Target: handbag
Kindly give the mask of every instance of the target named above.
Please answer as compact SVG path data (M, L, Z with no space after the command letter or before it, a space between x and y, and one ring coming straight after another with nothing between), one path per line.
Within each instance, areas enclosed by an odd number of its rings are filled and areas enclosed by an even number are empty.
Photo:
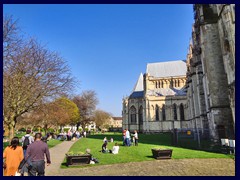
M31 169L32 165L30 155L27 159L26 161L24 157L23 159L20 163L18 169L20 170L25 168L26 166L27 169Z
M6 166L6 162L3 162L3 168L6 169L7 165Z

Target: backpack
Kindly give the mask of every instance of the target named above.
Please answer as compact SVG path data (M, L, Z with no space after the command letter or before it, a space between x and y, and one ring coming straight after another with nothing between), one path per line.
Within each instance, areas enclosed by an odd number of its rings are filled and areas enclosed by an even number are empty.
M23 144L23 148L25 151L30 143L29 136L25 136Z

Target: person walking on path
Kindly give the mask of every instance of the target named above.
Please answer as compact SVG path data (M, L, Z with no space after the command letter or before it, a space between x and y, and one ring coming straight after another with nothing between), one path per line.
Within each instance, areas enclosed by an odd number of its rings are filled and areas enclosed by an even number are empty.
M20 163L23 159L24 157L23 153L23 149L19 144L19 139L18 137L14 137L11 141L11 144L7 147L5 149L3 153L3 159L5 159L5 163L6 167L4 169L4 176L15 176L15 174L18 170L18 167Z
M26 154L25 160L27 160L29 157L31 160L32 166L28 173L29 176L44 176L45 174L45 167L44 154L46 157L47 161L47 165L48 167L51 163L50 159L50 155L47 143L46 143L41 140L42 136L41 133L36 133L35 135L35 139L34 143L30 144L27 149Z
M34 142L34 138L30 135L31 131L32 130L27 130L26 133L27 134L23 136L21 140L22 140L22 144L24 155L25 157L26 153L26 152L28 145Z

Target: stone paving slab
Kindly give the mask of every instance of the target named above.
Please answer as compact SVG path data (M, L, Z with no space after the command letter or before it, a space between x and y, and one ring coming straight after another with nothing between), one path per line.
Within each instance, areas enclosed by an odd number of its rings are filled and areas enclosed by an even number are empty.
M219 158L205 159L176 159L158 160L139 162L122 163L109 165L96 166L81 168L74 168L60 169L60 166L65 156L66 151L67 152L74 142L70 141L65 141L50 149L51 158L52 164L46 167L46 176L235 176L235 161L232 159Z
M45 171L45 175L48 176L54 176L59 174L61 170L60 168L61 164L63 161L65 157L65 155L68 151L70 148L76 141L63 141L63 142L57 145L52 148L49 149L50 153L51 164L50 166L46 166Z

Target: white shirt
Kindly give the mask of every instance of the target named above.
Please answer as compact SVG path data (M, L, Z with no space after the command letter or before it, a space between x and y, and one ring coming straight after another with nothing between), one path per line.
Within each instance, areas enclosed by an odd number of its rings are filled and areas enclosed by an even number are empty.
M26 134L26 135L22 137L22 145L25 139L25 137L29 137L29 144L30 144L34 142L34 139L30 134Z
M119 146L113 146L112 153L113 154L118 154L119 148Z
M137 131L134 135L135 139L138 139L138 134Z
M127 129L126 134L126 138L130 138L130 133Z

